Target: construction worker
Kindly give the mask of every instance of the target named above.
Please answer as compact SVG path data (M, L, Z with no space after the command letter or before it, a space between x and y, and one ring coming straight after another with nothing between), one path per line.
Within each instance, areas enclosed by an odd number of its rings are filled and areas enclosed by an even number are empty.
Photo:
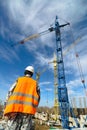
M6 130L33 130L32 125L32 116L35 114L37 106L38 106L40 99L40 90L36 81L37 80L32 79L32 77L34 72L34 68L31 66L27 66L29 67L26 67L24 72L24 76L18 78L17 80L12 86L8 93L8 95L6 99L7 100L6 102L6 106L4 110L4 116L9 118L8 119L7 125L5 129Z

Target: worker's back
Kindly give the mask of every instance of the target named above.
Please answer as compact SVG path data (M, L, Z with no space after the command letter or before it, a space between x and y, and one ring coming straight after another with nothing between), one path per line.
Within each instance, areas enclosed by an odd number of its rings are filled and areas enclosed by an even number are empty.
M4 115L5 115L11 112L20 112L24 113L35 114L36 110L36 108L38 105L38 99L39 97L36 90L37 84L37 82L33 79L29 77L25 76L21 77L19 77L15 88L14 89L13 93L12 94L8 100L4 113Z

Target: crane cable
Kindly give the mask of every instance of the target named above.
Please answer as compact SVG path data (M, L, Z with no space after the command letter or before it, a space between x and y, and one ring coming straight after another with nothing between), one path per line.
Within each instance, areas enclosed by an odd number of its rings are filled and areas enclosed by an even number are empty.
M74 50L77 63L80 75L81 81L82 82L85 94L86 97L87 95L87 93L86 88L84 75L82 70L82 66L81 66L79 54L77 52L75 47L74 45ZM72 31L71 26L70 26L72 38L73 38L73 42L74 40L75 42L73 32Z

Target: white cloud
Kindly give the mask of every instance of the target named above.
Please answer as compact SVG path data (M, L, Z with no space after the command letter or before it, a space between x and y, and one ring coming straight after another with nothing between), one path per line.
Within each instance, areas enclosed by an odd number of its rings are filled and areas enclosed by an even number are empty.
M68 91L69 98L79 96L77 97L81 96L85 96L85 95L87 91L86 83L83 84L81 81L81 79L76 79L75 81L75 79L72 81L68 81L70 82L66 84ZM85 84L86 90L84 87Z
M46 88L46 91L53 91L53 89L51 88Z
M81 86L80 79L75 79L77 80L71 81L68 83L67 82L67 86L70 90L70 88L75 88Z
M43 65L48 66L48 63L51 61L53 61L53 58L48 58L48 56L47 56L43 53L38 53L37 51L36 56L36 60L38 63L39 64L42 66L45 66ZM49 65L50 67L50 64Z
M11 0L10 0L4 4L8 8L9 12L9 17L13 20L20 25L20 27L28 29L27 26L30 25L34 26L34 28L37 28L37 26L41 26L40 25L48 22L51 23L51 19L53 23L54 21L54 19L56 14L59 15L60 18L67 19L67 21L72 21L72 23L79 19L80 18L81 19L86 13L87 8L85 4L84 9L83 6L84 3L80 0L78 2L74 0L75 1L66 0L68 1L57 1L59 0L55 1L50 1L50 4L49 2L45 0L42 2L41 0L35 1L36 0L31 1L27 2L29 1L19 0L20 1L15 0L14 2ZM83 8L82 9L82 10L79 9ZM79 13L76 13L77 12ZM52 15L49 15L50 14Z
M52 83L50 82L46 81L48 82L42 82L38 84L41 86L48 85Z
M6 60L10 62L12 62L13 57L14 58L18 60L20 60L20 59L16 53L13 49L14 48L12 48L8 46L4 46L4 45L0 47L0 53L1 57L0 58L4 58Z

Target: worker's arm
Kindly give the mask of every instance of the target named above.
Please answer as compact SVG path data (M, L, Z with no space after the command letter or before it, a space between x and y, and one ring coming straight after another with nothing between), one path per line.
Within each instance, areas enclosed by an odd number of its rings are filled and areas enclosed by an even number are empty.
M11 95L12 95L13 92L15 87L16 87L17 81L17 79L12 85L7 94L5 103L6 105L6 103Z
M37 93L39 97L38 102L40 102L40 88L38 84L37 83L37 87L36 90L37 88Z

